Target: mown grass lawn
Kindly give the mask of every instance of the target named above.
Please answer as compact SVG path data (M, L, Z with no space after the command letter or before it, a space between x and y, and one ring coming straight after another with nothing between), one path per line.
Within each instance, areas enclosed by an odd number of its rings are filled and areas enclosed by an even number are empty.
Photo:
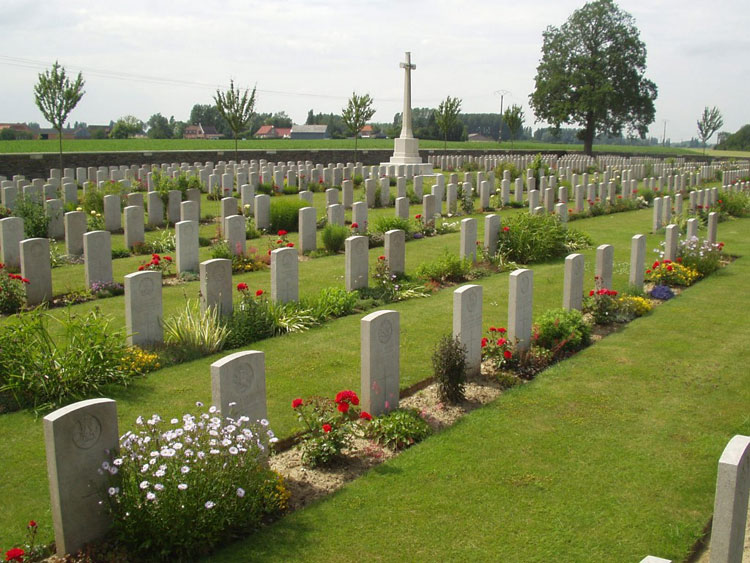
M233 158L234 140L164 139L107 139L103 140L63 140L63 152L155 151L196 150L225 150L227 158ZM335 149L354 150L354 139L303 140L281 139L252 139L238 141L239 150L318 150ZM502 151L516 150L527 151L563 151L582 152L584 145L543 143L534 141L519 141L512 144L508 142L464 142L452 141L448 143L448 151L472 149L479 150ZM0 141L0 153L58 153L60 143L56 140L28 140L26 141ZM649 147L618 145L595 145L593 150L600 152L647 153L658 155L678 155L695 154L695 150L654 146ZM392 150L394 141L390 139L358 139L358 150L378 149ZM440 152L445 148L442 140L420 140L420 148Z
M266 352L266 364L269 417L278 435L288 437L295 429L295 421L288 403L295 397L316 394L330 395L343 388L357 389L359 385L359 316L352 316L331 322L307 332L259 342L248 347ZM0 511L0 537L8 544L22 540L26 521L33 519L40 523L40 537L47 542L52 537L41 421L27 411L0 416L0 434L3 438L0 459L0 496L4 510ZM161 370L135 383L127 389L117 388L108 389L106 395L117 400L121 433L131 428L137 415L157 413L165 417L182 415L197 401L210 402L209 364L222 356L215 356ZM406 387L429 376L432 347L451 327L452 289L446 289L429 298L413 300L388 307L402 312L401 331L402 354L401 386ZM590 233L597 244L612 243L616 248L615 289L626 288L630 238L634 234L648 232L651 210L644 210L573 222L571 226ZM547 309L560 306L562 297L562 260L534 266L535 280L534 310L536 316ZM301 293L314 292L325 286L343 284L343 255L302 262L300 269ZM507 272L480 280L485 289L485 326L504 324L507 317ZM438 257L445 248L457 253L459 238L457 233L407 244L407 270L412 272L420 262ZM747 240L748 221L735 221L720 225L720 235L731 253ZM74 311L85 311L97 305L115 318L115 325L124 325L124 303L121 297L73 306ZM165 312L176 309L184 299L182 291L196 293L198 288L187 285L165 290ZM266 271L236 277L235 282L244 280L256 287L268 288L270 273ZM588 278L593 282L593 249L586 252ZM638 322L644 323L665 314L678 300L662 307L650 318ZM661 351L669 361L679 350L668 347ZM721 275L702 283L691 291L723 279ZM649 248L655 247L662 236L650 236ZM683 320L675 315L670 322L675 326L683 326ZM723 334L720 324L711 330L713 335ZM370 259L375 261L380 250L372 249ZM594 354L598 346L585 353Z

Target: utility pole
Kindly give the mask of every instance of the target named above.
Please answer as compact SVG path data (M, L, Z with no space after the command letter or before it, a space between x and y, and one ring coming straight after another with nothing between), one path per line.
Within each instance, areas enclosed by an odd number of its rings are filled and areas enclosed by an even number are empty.
M665 147L666 135L666 131L667 121L669 121L665 119L664 121L663 119L663 133L662 146Z
M494 94L500 96L501 100L500 119L499 140L500 144L502 141L503 123L503 107L504 95L512 93L507 90L502 89L494 92Z

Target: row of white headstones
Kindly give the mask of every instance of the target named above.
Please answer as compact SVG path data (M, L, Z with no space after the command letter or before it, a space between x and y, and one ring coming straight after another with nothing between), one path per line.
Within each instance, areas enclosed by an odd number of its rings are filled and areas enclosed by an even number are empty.
M97 473L107 453L118 450L118 426L115 400L91 399L59 409L44 418L44 425L50 492L57 550L59 554L75 551L85 543L101 536L109 526L98 501L105 482ZM361 388L362 408L375 415L397 408L399 403L400 359L400 316L397 311L381 310L361 318ZM712 562L740 561L741 557L750 475L750 438L738 436L730 442L720 461L712 539ZM265 354L259 351L244 351L228 355L210 365L212 400L223 416L246 416L253 420L266 419ZM480 371L481 351L483 287L469 284L455 290L453 301L453 334L467 347L467 371L473 375ZM527 268L511 272L509 279L508 333L511 340L517 339L521 348L528 347L531 339L533 290L533 272ZM146 315L155 307L160 308L160 272L141 272L126 279L126 295L136 295L140 303L137 315ZM580 308L583 285L583 255L575 254L566 257L563 304L567 308ZM597 248L597 274L611 281L613 249L609 244ZM646 237L637 234L633 239L634 256L640 257L637 269L642 277Z

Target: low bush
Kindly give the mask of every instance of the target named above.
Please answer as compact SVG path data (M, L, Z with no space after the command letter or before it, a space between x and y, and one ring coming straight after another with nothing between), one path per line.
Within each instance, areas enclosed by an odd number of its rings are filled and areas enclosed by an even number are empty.
M24 232L25 238L47 238L48 228L50 218L46 213L42 204L31 198L25 196L21 196L16 200L14 210L14 215L23 219Z
M407 236L414 232L414 226L411 220L398 217L381 216L371 225L369 230L375 233L382 234L388 231L397 229L405 231Z
M546 214L536 215L521 213L512 216L504 227L499 231L499 251L508 259L519 263L526 264L545 261L564 256L569 253L571 247L580 248L591 245L591 240L587 235L565 227L556 216Z
M177 315L165 319L163 323L165 343L169 345L178 361L186 361L219 352L224 348L229 332L216 308L209 308L205 313L201 313L199 302L189 300L186 304L185 309Z
M302 305L312 311L312 315L319 323L327 319L342 317L351 314L354 310L357 304L358 298L356 292L349 292L342 288L327 287L322 290L318 296L312 299L306 299L301 301Z
M251 423L247 417L221 419L213 406L207 413L185 414L181 420L162 421L157 414L146 421L139 416L135 431L128 431L120 439L119 457L103 460L102 469L109 477L110 482L105 495L107 508L112 520L111 535L118 543L125 546L132 560L191 560L208 553L222 541L257 528L265 521L280 514L287 506L289 494L281 477L267 467L268 444L276 440L266 421Z
M627 320L622 318L620 314L620 305L617 298L618 292L610 289L600 287L597 289L591 290L588 296L584 298L583 305L583 312L591 314L595 324L606 325Z
M650 292L650 296L655 299L663 301L669 300L675 296L674 292L668 286L662 285L655 285Z
M345 241L350 235L350 230L344 226L340 225L329 224L325 226L322 232L322 239L325 249L330 253L337 253L343 250L345 245Z
M438 393L441 399L453 404L459 403L465 399L465 388L467 364L467 349L456 336L445 335L438 343L433 353L432 360L434 376L438 384Z
M257 290L254 295L250 293L246 284L240 283L237 287L242 296L239 303L234 307L232 316L228 324L229 328L229 334L226 341L226 348L236 348L274 335L275 329L274 318L266 304L266 300L263 296L262 290Z
M711 243L704 239L698 239L696 236L689 239L681 239L678 246L678 255L677 262L688 268L697 271L700 276L703 277L710 275L721 267L721 261L723 257L723 243Z
M28 284L30 281L20 275L9 272L1 262L0 264L0 313L7 314L15 313L21 310L26 304L26 293L24 288L24 284Z
M270 205L270 232L284 230L291 232L296 232L299 228L298 216L300 209L310 206L307 202L296 198L272 198Z
M359 399L354 391L345 390L338 393L334 400L323 397L314 397L303 400L299 398L293 400L292 406L298 419L303 425L303 435L299 447L302 453L302 463L309 467L314 467L327 465L340 458L343 450L350 444L353 437L362 434L361 421L369 421L372 417L366 412L359 409Z
M536 340L537 344L554 352L569 353L577 351L589 345L591 338L591 326L585 321L581 312L577 310L553 309L545 312L539 319L535 328Z
M428 437L432 432L430 426L420 415L419 411L412 409L398 409L373 419L367 428L367 436L381 445L393 450L403 449L421 441Z
M33 407L37 412L50 410L74 401L89 398L100 393L102 386L111 383L127 384L132 374L122 369L122 362L125 352L125 341L122 333L113 329L108 318L96 309L84 315L73 315L69 309L65 316L57 318L39 310L20 315L7 324L0 333L0 349L4 350L0 358L0 392L10 393L20 407ZM47 325L51 320L62 325L59 337L54 339Z
M716 206L720 212L735 217L746 217L750 216L750 194L743 192L736 192L722 191L718 200Z
M416 275L421 279L439 284L460 282L468 279L473 269L473 265L470 259L461 259L460 257L445 250L442 257L432 262L423 262L417 269Z
M700 274L695 270L677 262L673 262L670 260L663 260L661 261L655 261L650 268L646 270L645 280L657 285L678 286L686 287L691 285L700 278Z

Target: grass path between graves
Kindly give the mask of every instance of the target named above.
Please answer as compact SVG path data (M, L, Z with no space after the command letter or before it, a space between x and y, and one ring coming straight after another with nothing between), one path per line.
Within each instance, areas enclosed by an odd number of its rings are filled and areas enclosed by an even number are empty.
M750 309L747 281L750 274L750 221L722 223L722 236L741 259L598 344L543 373L533 383L511 390L488 406L473 412L453 427L370 472L331 497L298 512L212 557L212 561L329 561L348 553L359 560L601 562L634 562L649 554L682 562L712 514L717 461L730 436L750 433L750 327L745 313ZM544 277L535 277L535 299Z
M296 430L296 422L289 403L296 396L331 395L344 388L359 389L359 315L330 322L306 332L260 341L247 348L265 351L269 418L279 437L288 436ZM52 535L41 420L27 410L0 416L0 548L23 540L26 523L32 518L40 524L40 541L51 541ZM117 400L120 434L131 428L137 415L158 413L163 417L179 416L191 409L195 401L210 402L209 366L224 354L217 355L160 370L124 389L116 387L107 390L105 395ZM401 313L401 387L405 388L431 375L430 359L433 347L440 337L451 330L452 292L450 287L426 299L416 299L389 306ZM737 323L738 300L733 294L738 286L729 285L743 266L741 259L724 272L696 286L679 299L660 308L650 317L633 324L623 333L632 334L632 326L649 326L658 319L687 332L689 325L677 314L670 314L687 296L714 286L720 303L727 303L725 312L711 305L706 310L722 322L716 326L701 323L706 329L695 333L713 348L713 339L729 339L738 331L730 323ZM651 209L575 221L572 227L588 232L597 244L610 243L615 245L614 289L624 290L627 285L630 239L634 233L647 233L651 220ZM563 277L563 260L534 266L534 316L561 304ZM484 289L484 326L504 325L507 318L508 272L479 280ZM343 255L302 263L300 281L316 288L328 285L338 285L343 274ZM412 270L419 262L438 256L444 247L456 254L460 237L457 233L407 244L407 270ZM718 233L730 252L747 253L747 241L750 237L750 220L721 223ZM121 297L99 301L105 312L119 318L124 314ZM665 358L678 359L683 349L669 345L653 360L667 365ZM593 282L594 249L584 252L588 279ZM542 386L540 382L508 395L502 404ZM664 235L649 235L648 248L655 248ZM613 361L607 360L598 368L601 373L609 373ZM594 357L601 344L580 355ZM426 448L445 439L441 436L419 448ZM88 303L72 308L81 311L94 306ZM371 249L371 259L377 260L378 249ZM456 508L464 512L470 508L459 503ZM695 352L695 346L685 346L686 351ZM301 516L293 516L287 526ZM304 266L313 267L307 275ZM640 353L640 343L633 349ZM467 467L474 465L467 457ZM416 454L410 451L405 460ZM265 282L269 272L263 272Z

